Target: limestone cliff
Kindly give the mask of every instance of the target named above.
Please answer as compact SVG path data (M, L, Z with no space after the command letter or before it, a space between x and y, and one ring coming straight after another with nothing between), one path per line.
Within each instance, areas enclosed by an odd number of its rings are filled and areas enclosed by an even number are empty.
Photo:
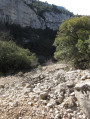
M41 29L45 29L47 27L54 30L57 30L63 19L64 20L70 18L70 15L69 14L61 13L58 12L58 13L48 11L44 11L42 15L43 16L39 16L36 7L35 9L31 9L33 8L29 6L32 6L32 2L36 0L0 0L0 21L7 22L11 24L19 24L24 27L27 26L31 26L31 27L36 29L40 28Z

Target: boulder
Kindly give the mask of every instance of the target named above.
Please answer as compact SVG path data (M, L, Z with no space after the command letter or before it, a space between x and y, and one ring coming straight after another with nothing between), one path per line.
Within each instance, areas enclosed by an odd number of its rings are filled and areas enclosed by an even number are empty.
M48 96L48 93L47 92L44 92L40 93L40 98L44 100L46 100Z
M84 113L85 111L85 113L88 117L90 119L90 79L87 79L87 80L79 82L80 83L76 84L75 89L75 94L80 105L83 110Z

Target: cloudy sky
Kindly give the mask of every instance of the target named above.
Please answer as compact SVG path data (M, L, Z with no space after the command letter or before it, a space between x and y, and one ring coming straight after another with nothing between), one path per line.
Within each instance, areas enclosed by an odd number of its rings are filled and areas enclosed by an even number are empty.
M56 5L65 7L67 9L75 14L84 15L90 15L90 0L41 0L39 1L44 1L45 2L46 1L51 4L55 4Z

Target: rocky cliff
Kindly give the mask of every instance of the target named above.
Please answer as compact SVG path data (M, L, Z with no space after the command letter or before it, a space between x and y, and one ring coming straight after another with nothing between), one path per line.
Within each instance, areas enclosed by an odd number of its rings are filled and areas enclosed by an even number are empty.
M62 22L62 20L64 20L70 18L70 14L66 14L62 12L58 12L50 11L52 12L48 11L49 10L43 12L41 16L39 15L38 14L38 10L36 8L32 8L32 2L36 0L0 0L0 21L7 22L11 24L19 24L24 27L27 26L31 26L31 27L36 29L40 28L41 29L45 29L47 27L54 30L57 30L59 26Z

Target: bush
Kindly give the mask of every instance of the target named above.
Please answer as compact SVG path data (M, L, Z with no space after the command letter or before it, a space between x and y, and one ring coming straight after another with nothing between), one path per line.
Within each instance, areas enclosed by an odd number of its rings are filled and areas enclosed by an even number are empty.
M48 4L47 2L36 1L32 1L34 2L30 5L29 5L34 11L35 9L34 8L38 9L37 10L38 15L44 18L43 13L47 11L50 12L54 11L52 12L56 13L61 13L66 14L72 16L73 16L73 13L72 13L64 8L63 8L59 6L59 7L55 5Z
M13 25L7 24L0 24L0 40L4 41L8 41L13 40L17 45L26 49L29 49L30 51L35 53L38 58L38 62L41 64L46 63L44 62L48 59L51 59L52 58L55 51L55 47L53 46L52 46L54 42L56 35L57 31L54 31L50 29L46 28L45 30L39 29L35 29L30 27L26 27L24 28L19 25L11 24Z
M27 27L23 28L18 25L14 25L16 24L12 25L7 25L7 29L10 30L11 35L14 37L13 41L20 46L26 49L29 49L30 51L35 53L39 60L38 60L40 64L44 63L45 61L46 60L50 58L50 59L52 58L55 51L55 47L53 46L52 46L54 42L56 35L57 31L52 31L54 30L48 29L49 28L43 30L41 29L36 29L29 27ZM29 41L27 42L24 41Z
M57 60L60 60L71 61L75 68L79 68L84 69L90 67L90 17L86 17L85 16L81 17L77 17L71 18L68 20L64 21L60 27L58 32L57 35L56 40L55 38L54 46L56 46L56 53L55 51L54 55Z
M24 49L19 47L12 41L0 41L0 72L6 73L10 71L14 71L21 70L29 69L37 65L37 59L34 53L33 55L28 49Z
M40 65L38 65L37 69L40 70L42 70L42 66Z

